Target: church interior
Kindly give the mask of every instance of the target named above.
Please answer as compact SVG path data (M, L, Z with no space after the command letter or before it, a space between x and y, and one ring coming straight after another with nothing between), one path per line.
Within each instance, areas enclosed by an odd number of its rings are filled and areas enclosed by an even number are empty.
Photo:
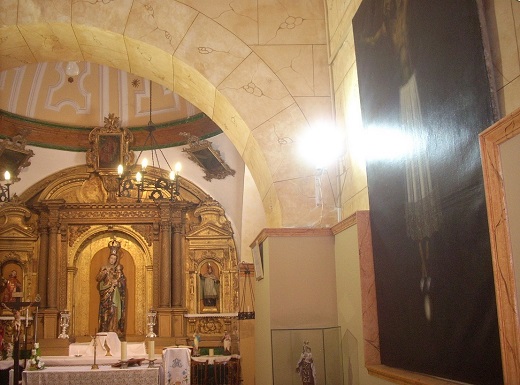
M22 358L28 385L31 372L48 373L68 360L91 370L92 358L102 365L136 357L160 368L170 349L184 349L191 355L239 361L237 377L225 384L259 385L518 384L520 380L519 267L520 215L517 167L520 142L520 2L513 0L463 0L443 5L403 0L249 0L200 2L191 0L109 1L80 2L70 1L1 0L0 5L0 198L1 372ZM404 80L393 74L403 56L391 62L392 43L411 46L407 58L415 60L414 84L419 92L429 159L421 158L414 175L409 161L392 157L407 142L404 137L375 130L376 136L366 136L381 117L403 120ZM186 378L172 383L217 384L216 365L211 379ZM418 215L414 204L428 199L429 206ZM405 26L414 31L396 43ZM446 28L430 28L435 22L451 22ZM409 13L403 21L394 24L400 11ZM136 374L123 370L131 381L141 381ZM39 358L47 363L45 370L38 371ZM442 216L435 214L437 197ZM430 200L425 191L437 189ZM423 195L412 202L411 193Z

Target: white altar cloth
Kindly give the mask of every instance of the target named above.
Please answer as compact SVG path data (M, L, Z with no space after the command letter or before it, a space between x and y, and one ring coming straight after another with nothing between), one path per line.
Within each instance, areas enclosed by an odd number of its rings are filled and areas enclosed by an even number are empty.
M50 367L42 370L28 371L27 370L22 373L22 381L23 385L44 385L48 384L59 385L63 384L88 385L94 384L99 385L159 385L159 367L149 368L145 366L132 367L124 369L117 368L113 368L109 366L100 366L98 370L93 370L89 367L81 366L69 366L67 367Z
M65 367L72 366L85 366L92 367L94 356L83 356L79 357L73 356L42 356L41 359L45 364L45 368L61 366ZM100 366L109 366L116 363L120 362L120 357L108 356L96 356L96 364ZM159 366L162 361L162 355L154 355L155 360L155 366ZM146 359L141 366L148 365L148 361ZM145 358L143 357L135 357L129 355L128 358Z
M190 384L191 356L191 352L189 348L181 348L174 347L170 348L164 348L162 354L161 377L161 385L180 384Z
M106 335L96 335L96 357L111 356L120 358L121 354L121 342L115 332L107 332ZM89 342L83 343L73 343L69 345L69 356L85 356L94 357L94 348L93 341ZM144 342L127 342L127 358L143 358L147 357L146 347Z

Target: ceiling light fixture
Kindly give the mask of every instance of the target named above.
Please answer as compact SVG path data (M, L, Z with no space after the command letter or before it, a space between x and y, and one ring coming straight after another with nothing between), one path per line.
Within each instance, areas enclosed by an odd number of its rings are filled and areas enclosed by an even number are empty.
M65 73L68 77L68 82L71 83L75 80L74 79L73 77L78 75L79 73L79 67L76 61L69 61L66 66L65 71Z

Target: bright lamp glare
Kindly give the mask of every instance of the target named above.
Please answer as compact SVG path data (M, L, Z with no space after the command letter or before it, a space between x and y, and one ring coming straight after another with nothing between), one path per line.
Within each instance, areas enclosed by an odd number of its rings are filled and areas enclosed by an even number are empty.
M414 148L420 145L419 143L415 143L412 137L401 131L393 129L376 129L372 128L363 132L362 144L364 151L365 160L395 160L404 158L408 154L412 152Z
M322 124L316 126L304 134L301 140L300 147L300 151L303 157L313 164L314 164L316 169L321 169L328 166L338 159L341 152L342 143L341 136L338 130L326 124Z

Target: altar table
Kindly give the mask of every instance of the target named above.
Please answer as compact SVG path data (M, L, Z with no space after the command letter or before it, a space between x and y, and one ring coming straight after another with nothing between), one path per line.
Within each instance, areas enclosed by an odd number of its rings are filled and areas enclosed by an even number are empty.
M93 363L95 357L89 356L82 356L78 357L72 356L41 356L41 360L44 362L46 367L65 366L86 366L90 367ZM109 356L96 356L96 363L100 366L108 365L109 366L116 363L120 361L119 357ZM159 365L161 361L161 355L154 355L155 360L155 365ZM128 356L128 359L133 358L144 358L146 359L144 364L148 364L147 356L135 356L131 355L133 356ZM27 367L30 367L30 362L27 360Z
M116 368L109 366L100 366L99 369L93 370L89 367L81 366L68 366L66 367L50 367L42 370L28 371L27 370L22 373L22 385L67 385L71 384L78 385L159 385L159 367L149 368L145 366L132 367L124 369Z

